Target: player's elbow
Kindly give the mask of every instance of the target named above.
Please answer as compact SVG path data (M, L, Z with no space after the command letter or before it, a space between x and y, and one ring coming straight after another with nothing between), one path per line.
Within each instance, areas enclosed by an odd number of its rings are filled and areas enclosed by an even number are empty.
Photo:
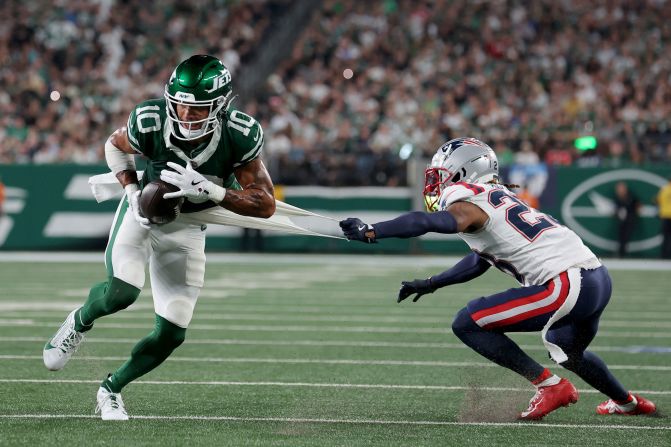
M275 207L274 205L270 208L264 209L259 215L258 217L267 219L273 216L275 212Z
M258 217L265 218L269 218L275 214L276 208L276 204L275 200L273 196L268 196L264 201L263 205L260 210Z

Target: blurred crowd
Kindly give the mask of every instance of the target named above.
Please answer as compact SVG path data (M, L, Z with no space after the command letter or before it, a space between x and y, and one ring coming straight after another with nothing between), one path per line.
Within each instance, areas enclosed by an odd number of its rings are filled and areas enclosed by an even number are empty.
M391 0L376 2L328 0L302 34L290 58L278 68L254 106L267 123L267 152L279 156L280 163L299 183L315 179L340 182L338 175L346 179L356 165L364 182L394 184L399 180L384 169L399 162L399 154L407 143L427 158L446 139L467 135L479 137L497 150L502 165L572 164L617 166L628 163L671 161L671 131L668 118L671 111L671 5L664 1L597 1L593 0L493 1L452 0L448 1ZM595 135L598 147L582 152L573 147L576 137ZM332 165L336 156L346 168L338 172L321 173L322 167Z
M405 183L407 158L430 155L445 139L467 135L487 141L497 152L502 166L535 166L543 163L617 166L632 163L671 162L671 19L671 4L663 0L511 0L485 1L463 0L325 0L302 30L292 50L252 99L236 105L262 121L266 135L265 157L276 181L289 184L359 185L395 185ZM93 163L102 160L102 141L122 122L137 101L160 95L172 68L189 53L206 52L219 56L235 75L238 66L252 60L270 23L272 8L287 7L291 2L167 1L64 0L60 1L0 2L0 163L53 162ZM586 135L596 136L596 148L582 152L574 147L575 138Z
M163 95L163 88L175 66L182 60L195 53L216 54L233 73L253 55L269 24L273 9L288 2L276 0L231 3L225 0L207 0L147 2L140 0L36 0L26 2L0 1L0 163L52 163L56 162L99 163L104 161L103 144L112 131L125 123L131 110L138 102Z

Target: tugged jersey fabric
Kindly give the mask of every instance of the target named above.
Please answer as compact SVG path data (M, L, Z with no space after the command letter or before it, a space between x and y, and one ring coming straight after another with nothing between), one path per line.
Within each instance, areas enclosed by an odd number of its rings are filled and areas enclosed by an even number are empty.
M222 124L212 134L211 138L199 145L190 149L187 144L177 143L170 137L170 123L167 118L166 103L164 98L145 101L137 105L130 114L127 125L127 133L130 144L133 149L148 159L146 168L141 183L143 185L159 179L161 170L166 169L169 161L185 166L187 162L191 163L194 169L216 184L229 189L241 189L233 173L234 169L255 159L260 155L264 140L262 128L254 118L238 110L227 110ZM218 205L210 201L195 203L185 200L181 213L195 212Z
M483 210L490 218L482 229L473 233L457 233L471 249L500 270L513 276L524 286L543 284L571 267L596 268L601 265L594 254L572 230L560 224L553 218L527 205L503 185L495 184L473 184L460 182L447 187L443 192L439 201L439 210L445 210L455 201L466 201L474 204Z

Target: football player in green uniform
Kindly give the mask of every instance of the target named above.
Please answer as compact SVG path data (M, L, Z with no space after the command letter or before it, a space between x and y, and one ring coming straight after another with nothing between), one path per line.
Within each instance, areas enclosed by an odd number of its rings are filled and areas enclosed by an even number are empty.
M106 161L125 190L114 219L105 256L108 280L92 286L86 303L71 313L43 351L44 364L50 370L61 370L81 343L98 318L120 311L136 300L145 282L145 267L148 262L156 319L154 330L133 348L129 360L102 382L97 394L98 410L104 420L128 420L120 392L124 386L160 365L184 340L204 278L205 262L205 226L184 222L180 218L163 225L154 225L140 213L139 202L141 187L137 177L133 155L139 153L148 159L142 185L160 178L180 189L165 196L183 196L182 214L220 206L242 215L265 218L272 216L275 210L273 183L260 157L264 139L261 126L254 118L230 107L232 91L230 72L216 57L196 54L177 66L165 87L164 98L141 102L130 114L127 125L115 131L105 144Z

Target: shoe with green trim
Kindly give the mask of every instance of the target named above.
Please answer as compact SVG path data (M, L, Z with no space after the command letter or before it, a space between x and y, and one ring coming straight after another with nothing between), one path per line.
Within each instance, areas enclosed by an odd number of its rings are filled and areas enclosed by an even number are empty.
M46 368L52 371L57 371L62 369L79 347L83 341L85 336L84 333L75 330L75 314L78 309L74 309L68 316L55 335L45 346L43 352L43 360Z
M97 405L94 413L101 415L102 420L128 420L129 417L125 409L123 401L120 393L113 393L101 386L98 390L97 395Z

